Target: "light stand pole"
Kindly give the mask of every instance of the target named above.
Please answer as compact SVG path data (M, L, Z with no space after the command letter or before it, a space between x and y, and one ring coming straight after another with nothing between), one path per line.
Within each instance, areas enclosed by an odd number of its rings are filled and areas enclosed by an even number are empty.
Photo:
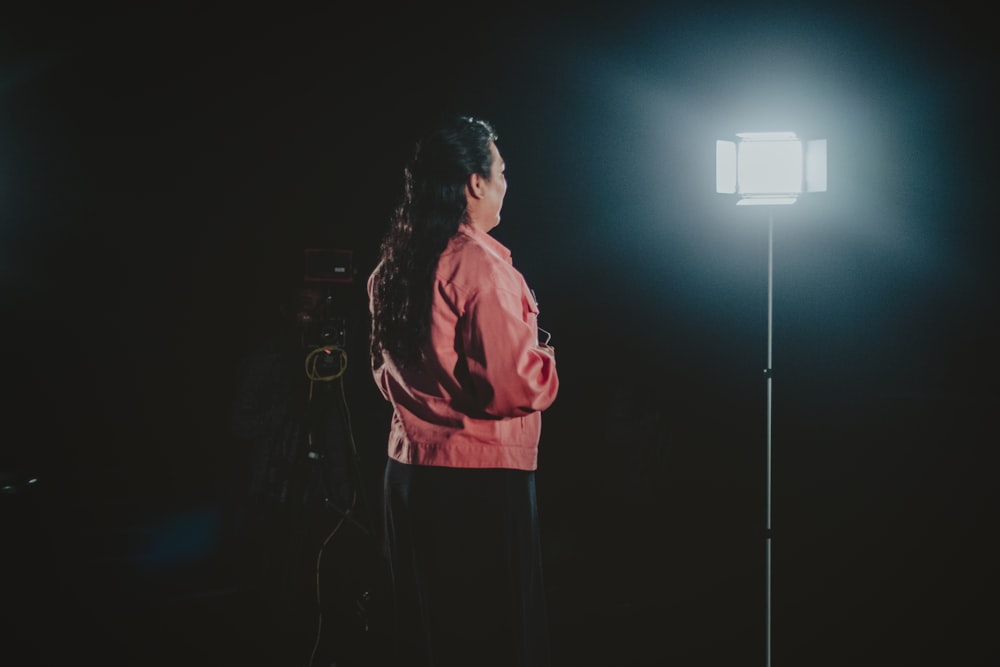
M793 205L804 192L826 192L826 139L802 141L792 132L738 132L736 141L718 140L716 144L717 192L738 195L737 205L768 205L767 328L767 364L764 372L766 383L766 457L765 480L765 667L771 667L772 602L772 447L773 247L774 223L773 205Z
M767 364L764 371L766 382L766 442L765 499L765 667L771 667L771 649L772 589L771 574L772 552L771 538L772 466L772 384L773 378L772 355L773 327L773 240L774 218L773 211L768 212L768 271L767 306Z

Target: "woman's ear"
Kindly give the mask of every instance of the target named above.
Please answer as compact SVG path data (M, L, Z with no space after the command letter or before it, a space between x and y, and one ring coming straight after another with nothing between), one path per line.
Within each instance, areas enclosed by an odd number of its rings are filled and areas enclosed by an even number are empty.
M482 198L485 194L486 185L485 180L479 173L474 173L470 175L467 186L470 196L477 198Z

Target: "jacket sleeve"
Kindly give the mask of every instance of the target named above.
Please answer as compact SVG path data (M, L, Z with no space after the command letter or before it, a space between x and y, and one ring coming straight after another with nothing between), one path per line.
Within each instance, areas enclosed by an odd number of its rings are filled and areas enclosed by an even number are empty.
M376 369L372 363L372 372L375 383L383 397L388 401L390 398L387 381L388 379L386 365L384 362ZM366 283L366 289L368 297L369 307L369 315L374 316L374 303L373 299L374 291L374 284L378 271L381 267L381 262L369 276Z
M373 377L376 385L384 399L388 401L390 397L388 386L388 376L387 367L384 362L381 366L372 369Z
M523 279L494 274L492 283L480 287L468 300L459 327L472 392L479 407L487 414L497 418L521 416L548 408L555 400L559 385L553 348L538 345L537 308Z

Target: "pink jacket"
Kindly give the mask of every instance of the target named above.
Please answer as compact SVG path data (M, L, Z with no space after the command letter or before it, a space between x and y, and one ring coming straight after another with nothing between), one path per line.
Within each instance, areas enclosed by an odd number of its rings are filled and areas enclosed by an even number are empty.
M490 235L464 223L440 257L435 278L428 363L418 369L400 370L386 354L383 365L373 371L375 383L394 409L388 444L388 456L400 462L451 467L537 469L542 412L554 402L559 385L553 348L538 345L537 305L522 275L513 266L510 251ZM369 300L378 267L368 281Z

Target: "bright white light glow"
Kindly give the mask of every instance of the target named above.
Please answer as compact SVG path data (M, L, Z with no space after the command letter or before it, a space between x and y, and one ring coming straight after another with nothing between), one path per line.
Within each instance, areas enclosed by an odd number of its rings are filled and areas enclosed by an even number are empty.
M827 189L826 164L826 139L802 142L794 132L753 132L737 133L738 141L717 141L716 163L717 167L717 193L740 194L738 205L782 205L793 204L802 192L821 192Z
M737 155L735 142L729 141L717 141L717 192L733 194L737 192Z
M764 141L787 140L797 141L799 139L794 132L779 131L777 132L745 132L737 133L737 136L746 141Z
M747 195L796 194L801 193L803 185L803 154L801 142L796 139L763 140L744 138L740 144L737 158L738 190L740 194Z
M806 145L805 166L806 192L825 192L827 188L827 143L825 139L808 141Z
M751 195L742 198L737 201L737 205L788 205L796 203L798 196L789 196L783 197L772 195Z

